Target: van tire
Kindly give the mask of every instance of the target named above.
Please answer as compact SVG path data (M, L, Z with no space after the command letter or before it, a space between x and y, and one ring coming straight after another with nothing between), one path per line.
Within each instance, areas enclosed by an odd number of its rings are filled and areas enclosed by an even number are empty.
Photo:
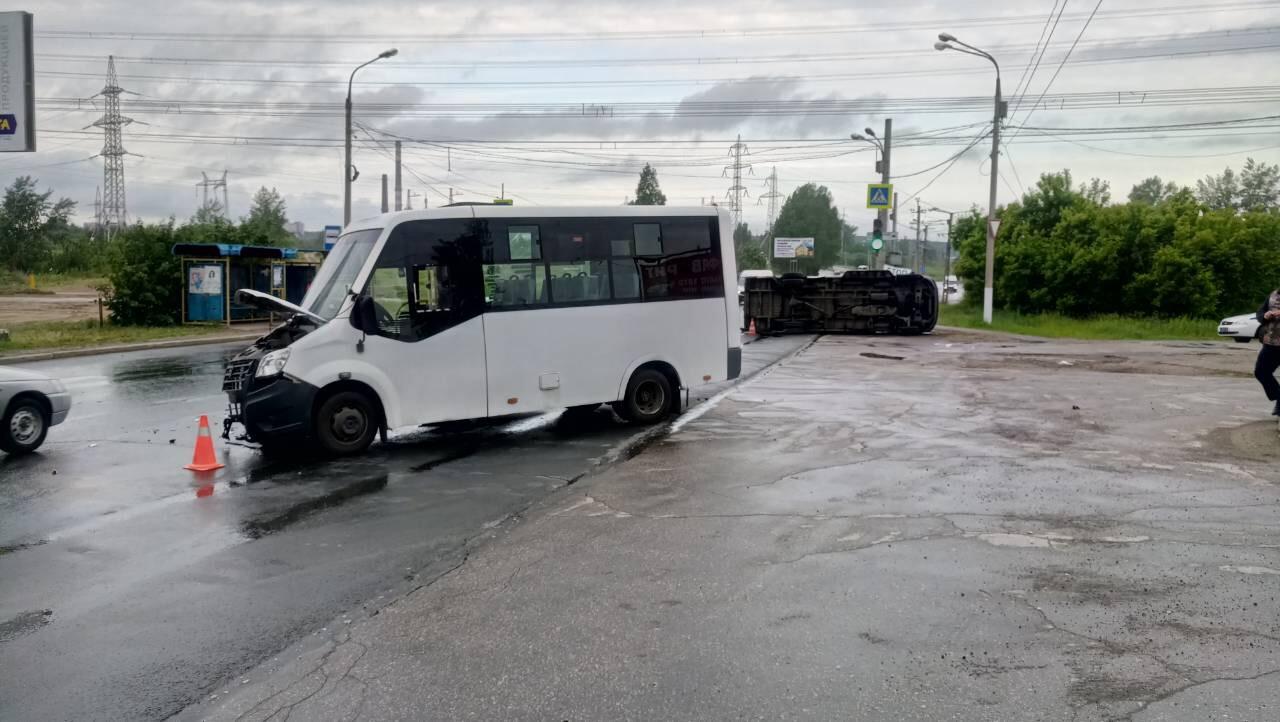
M614 408L621 417L633 423L647 425L659 423L668 417L675 406L676 398L669 377L653 368L641 368L634 373L629 381L623 400L614 403Z
M361 453L370 446L381 424L377 405L365 394L358 391L347 390L338 392L324 399L317 409L313 422L314 437L326 453L343 456Z

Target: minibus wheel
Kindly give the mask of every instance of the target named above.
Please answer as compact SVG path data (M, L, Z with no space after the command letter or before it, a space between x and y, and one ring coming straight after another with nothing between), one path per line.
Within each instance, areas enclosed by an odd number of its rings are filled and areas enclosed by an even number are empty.
M634 373L629 382L623 399L615 404L615 410L626 420L641 424L655 424L665 419L670 414L675 402L675 398L671 383L666 375L653 368L641 368Z
M315 437L327 452L338 455L358 454L368 448L379 428L379 419L376 405L362 392L348 390L338 392L327 398L319 405L314 421Z

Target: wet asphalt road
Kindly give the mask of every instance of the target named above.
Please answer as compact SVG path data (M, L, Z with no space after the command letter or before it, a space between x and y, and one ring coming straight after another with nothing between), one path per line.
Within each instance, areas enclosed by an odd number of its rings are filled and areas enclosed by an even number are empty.
M239 344L83 358L30 365L65 380L73 394L73 412L65 424L54 428L39 455L0 461L0 597L0 720L163 719L309 633L323 634L347 612L370 612L459 565L470 551L469 540L619 454L638 433L603 408L590 418L571 423L552 414L496 424L403 432L359 459L325 463L302 459L266 459L252 449L216 441L226 468L201 478L180 468L189 460L199 414L208 414L218 434L225 402L220 387L223 361ZM752 343L744 351L744 376L785 356L810 340L797 337ZM211 482L215 493L199 499L195 489ZM709 386L694 395L694 402L720 390Z
M1275 470L1276 422L1250 373L1252 352L1224 343L1049 341L947 330L914 338L826 337L675 425L679 428L637 456L548 496L471 555L460 569L371 616L310 637L177 718L183 722L442 720L832 720L938 722L1275 722L1280 716L1280 482Z

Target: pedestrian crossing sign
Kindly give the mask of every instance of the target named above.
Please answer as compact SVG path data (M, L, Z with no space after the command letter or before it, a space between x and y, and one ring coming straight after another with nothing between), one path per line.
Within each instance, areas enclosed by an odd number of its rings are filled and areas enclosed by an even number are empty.
M868 184L867 197L867 208L872 209L888 209L892 208L893 184Z

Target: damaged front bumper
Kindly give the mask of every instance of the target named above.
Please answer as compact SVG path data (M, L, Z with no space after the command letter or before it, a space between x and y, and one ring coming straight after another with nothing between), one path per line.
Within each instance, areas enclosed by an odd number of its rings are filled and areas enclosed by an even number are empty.
M260 443L284 437L305 436L308 431L313 403L318 390L315 386L284 375L258 378L254 376L258 359L235 360L228 364L223 386L228 396L228 412L224 421L223 438L229 438L234 424L241 423L245 433L241 438Z

